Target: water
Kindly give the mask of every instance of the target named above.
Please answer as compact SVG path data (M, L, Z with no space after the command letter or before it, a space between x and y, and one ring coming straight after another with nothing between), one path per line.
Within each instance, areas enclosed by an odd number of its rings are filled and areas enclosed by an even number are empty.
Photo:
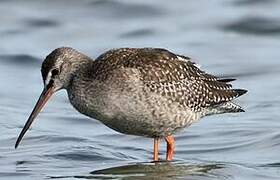
M0 100L0 179L7 179L208 179L280 179L279 151L280 147L280 118L279 114L280 96L279 89L280 63L279 59L280 35L280 2L275 0L260 1L250 0L204 1L200 0L186 1L181 0L167 1L92 0L76 1L72 0L46 1L41 0L9 1L1 0L0 5L0 75L1 79ZM178 53L190 56L207 71L219 76L235 78L234 86L248 89L249 93L239 98L238 103L245 108L246 113L219 115L205 118L176 136L176 150L174 162L149 163L152 157L152 139L119 134L99 123L76 112L69 103L65 92L60 92L53 97L44 110L35 121L32 129L28 131L19 148L15 151L14 143L37 99L43 86L40 73L41 62L50 51L59 46L71 46L93 57L111 48L122 47L163 47ZM162 141L160 148L160 158L165 159L165 145Z

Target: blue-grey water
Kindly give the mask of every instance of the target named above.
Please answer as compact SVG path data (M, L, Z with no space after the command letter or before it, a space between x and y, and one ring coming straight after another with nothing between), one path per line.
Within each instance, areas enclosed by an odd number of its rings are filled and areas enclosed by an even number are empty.
M135 179L236 179L247 180L280 179L280 92L280 0L215 0L211 1L199 0L175 0L169 1L151 0L60 0L54 1L32 0L0 0L0 179ZM48 53L59 46L71 46L94 58L110 48L125 47L162 47L193 58L205 70L219 76L239 79L233 83L235 87L249 89L248 93L237 100L245 109L246 113L218 115L207 117L176 135L176 148L174 162L151 163L153 139L120 134L106 127L99 122L79 114L69 103L65 91L58 92L49 102L27 133L18 149L14 150L14 144L43 87L40 69L41 62ZM165 159L165 144L162 140L160 147L160 158Z

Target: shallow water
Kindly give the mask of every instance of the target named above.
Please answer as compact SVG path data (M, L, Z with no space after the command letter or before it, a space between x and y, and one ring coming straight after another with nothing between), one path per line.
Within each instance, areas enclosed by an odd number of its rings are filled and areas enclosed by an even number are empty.
M275 0L260 1L248 0L206 1L199 0L187 1L180 0L172 1L156 0L152 1L106 0L87 0L77 1L71 0L47 1L39 0L11 1L4 0L0 2L0 74L1 80L0 99L0 178L5 179L244 179L280 179L280 162L279 158L280 142L280 118L279 114L280 98L280 63L279 59L280 35L280 2ZM205 118L176 136L176 150L174 162L149 163L152 156L152 139L119 134L99 123L76 112L69 103L65 92L57 93L36 120L31 130L27 133L18 149L14 150L14 143L37 99L43 86L40 73L40 66L43 59L51 50L60 46L71 46L93 57L111 48L122 47L163 47L184 55L191 56L205 70L219 76L239 79L233 83L235 87L248 89L249 93L239 98L238 103L244 107L246 113L219 115ZM163 142L160 147L160 158L164 159L165 147Z

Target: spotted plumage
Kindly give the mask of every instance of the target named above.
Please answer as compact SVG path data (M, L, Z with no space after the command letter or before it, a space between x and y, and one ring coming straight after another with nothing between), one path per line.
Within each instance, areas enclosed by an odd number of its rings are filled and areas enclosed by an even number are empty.
M123 133L152 137L163 137L170 135L183 128L190 125L202 117L207 115L228 112L239 112L243 111L240 107L232 103L231 100L245 93L245 90L236 89L232 89L227 80L220 79L214 76L201 71L190 58L172 53L164 49L154 48L124 48L111 50L103 54L93 61L89 58L70 48L64 48L55 51L48 56L45 63L48 64L48 57L71 57L66 61L76 65L78 61L84 62L85 66L78 65L81 69L74 68L75 72L68 71L73 76L70 83L66 89L68 93L70 101L78 111L84 114L97 119L113 129ZM72 57L79 57L78 59L70 58Z
M71 103L79 112L100 121L109 127L121 133L143 136L155 138L155 145L158 138L165 138L168 144L169 149L167 159L172 159L173 152L172 147L173 140L172 135L178 131L190 125L206 115L231 112L243 112L242 108L232 102L232 100L247 92L242 89L233 89L230 83L233 79L221 79L203 71L188 57L175 54L167 50L158 48L128 48L114 49L106 52L93 60L87 56L71 48L62 47L55 50L47 56L42 65L41 71L45 86L44 90L36 106L18 139L16 146L17 146L23 135L31 124L36 114L45 103L45 99L48 99L52 93L61 89L66 89ZM153 159L157 159L155 155Z
M118 68L133 68L140 72L140 79L152 92L156 92L162 95L162 97L166 97L183 105L197 112L201 111L205 108L216 106L229 101L245 93L245 90L235 89L231 89L232 85L227 83L227 81L201 71L189 57L174 54L164 49L148 48L137 49L129 48L125 48L108 51L96 59L96 64L103 64L104 68L111 68L114 70ZM96 66L97 70L101 66ZM97 75L99 71L95 71ZM106 71L110 74L108 70Z

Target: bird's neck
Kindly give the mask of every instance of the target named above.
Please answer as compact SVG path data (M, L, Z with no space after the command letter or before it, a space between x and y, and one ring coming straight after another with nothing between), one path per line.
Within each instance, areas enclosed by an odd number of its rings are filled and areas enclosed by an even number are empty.
M72 67L71 67L74 72L72 73L81 73L79 72L83 73L83 71L87 71L92 65L93 64L93 60L89 57L83 54L80 54L79 58L75 59L74 60L71 64Z

